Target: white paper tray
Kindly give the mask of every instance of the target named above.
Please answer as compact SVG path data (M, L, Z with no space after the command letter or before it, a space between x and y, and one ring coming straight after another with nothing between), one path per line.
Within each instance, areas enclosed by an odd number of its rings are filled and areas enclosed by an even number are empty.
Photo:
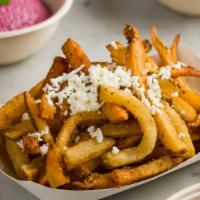
M69 190L54 189L39 185L39 184L32 182L28 181L24 181L18 180L8 175L0 169L0 173L9 179L13 180L15 182L20 185L31 193L37 197L42 200L53 200L57 199L62 200L95 200L107 197L120 192L137 187L138 186L149 182L159 178L172 172L180 169L196 162L200 160L200 152L193 157L182 163L176 167L166 172L152 178L136 183L118 188L107 189L97 190L77 191ZM186 63L199 69L200 69L200 57L199 57L188 47L183 47L179 48L179 57L181 61ZM190 81L190 82L195 89L200 90L199 85L200 87L200 82L197 78L193 78L188 80ZM1 162L0 165L1 167Z

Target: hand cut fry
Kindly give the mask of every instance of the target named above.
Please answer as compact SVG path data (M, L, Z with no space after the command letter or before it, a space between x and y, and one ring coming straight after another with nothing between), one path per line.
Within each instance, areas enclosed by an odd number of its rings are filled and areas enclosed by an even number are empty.
M178 134L169 117L165 109L161 109L162 113L161 114L157 113L156 114L154 117L158 130L158 134L159 138L162 142L166 149L167 149L174 153L179 154L183 153L186 149L186 145L179 139Z
M139 123L141 130L143 133L143 137L141 143L137 146L139 147L134 147L122 150L117 154L113 154L112 152L108 152L103 155L102 158L103 164L108 168L113 168L132 163L142 160L144 158L152 152L155 146L156 141L157 137L157 131L155 123L148 109L143 103L133 96L132 95L117 89L113 87L106 86L102 85L104 86L101 86L99 92L101 102L102 101L110 102L111 103L115 103L118 105L123 106L135 116Z
M21 177L23 180L32 181L36 181L39 174L39 169L34 166L31 164L23 164L20 168Z
M1 107L0 108L0 130L5 130L12 124L18 120L26 110L26 107L24 101L24 94L22 93L14 97L10 100L4 105ZM38 95L38 94L41 89L42 85L42 81L41 81L31 89L30 92L34 97Z
M136 182L140 180L143 180L148 178L159 174L168 170L177 165L183 161L181 158L176 158L174 159L168 156L164 156L156 160L154 160L146 164L141 165L137 167L135 167L128 169L124 169L114 170L112 173L112 177L118 186L122 186L128 184L130 184Z
M200 71L199 71L194 68L190 66L186 66L188 67L183 67L179 69L173 69L171 73L171 77L174 78L176 78L180 76L187 76L200 77Z
M35 130L35 128L33 126L31 121L29 120L25 120L17 124L12 126L6 131L5 136L11 139L13 139L13 140L18 138L28 133L36 131Z
M79 181L73 182L73 185L79 187L77 188L88 189L98 189L111 188L116 186L112 178L110 173L100 174L96 173L92 173L94 174L91 174L88 178L83 181L85 182L77 182Z
M63 171L63 170L59 161L59 155L56 149L53 145L51 145L48 152L47 156L46 165L46 175L45 175L47 180L51 187L56 188L70 182L70 180L68 176L64 176Z
M172 123L174 127L175 128L179 138L183 141L186 146L186 151L183 155L184 158L188 158L192 157L195 153L195 149L192 142L190 135L188 131L188 129L185 123L177 113L173 109L168 106L166 106L166 111L169 116ZM183 133L183 138L181 138L181 136Z
M39 109L37 104L36 104L34 100L28 92L25 92L24 95L25 102L29 113L31 117L33 123L37 130L42 133L42 132L46 132L45 133L43 136L45 142L48 143L53 143L53 138L50 132L48 125L45 121L38 117L39 113Z
M65 44L64 44L62 48L63 52L65 55L70 66L74 69L81 66L82 65L84 65L84 67L83 71L86 72L87 72L88 68L90 64L90 61L84 52L81 48L76 42L71 39L68 39Z
M64 153L64 158L65 166L68 171L73 169L83 164L83 163L87 163L89 161L98 157L104 153L108 150L112 148L115 144L116 143L114 139L104 137L104 138L102 143L97 143L96 139L90 139L86 141L81 142L78 144L67 149Z
M61 153L66 145L68 147L69 145L72 141L72 136L74 132L74 131L77 127L83 123L91 122L92 121L93 123L102 120L102 116L100 115L96 112L87 112L83 113L77 113L77 114L72 116L67 119L59 133L56 140L56 146Z
M174 63L176 63L178 59L177 52L178 45L180 40L180 34L179 34L177 35L176 35L172 43L172 45L170 49L173 62Z
M178 96L179 97L172 98L172 106L181 116L186 122L194 122L197 118L197 113L195 109L188 103L185 100Z
M105 103L102 108L101 111L103 115L105 115L106 118L110 121L114 123L116 123L128 120L128 112L122 107L115 104L109 103Z
M120 138L118 141L117 145L119 149L121 149L130 148L130 147L138 145L141 141L142 137L142 134L137 134L139 135L134 135L124 138Z
M50 105L48 102L45 94L43 94L41 98L41 101L39 109L39 115L41 119L46 120L53 120L54 118L54 116L56 112L56 107L54 105Z
M104 136L115 138L123 138L129 136L137 135L141 135L141 131L139 126L137 122L132 120L131 120L129 121L128 121L120 123L115 123L105 124L101 126L100 127Z

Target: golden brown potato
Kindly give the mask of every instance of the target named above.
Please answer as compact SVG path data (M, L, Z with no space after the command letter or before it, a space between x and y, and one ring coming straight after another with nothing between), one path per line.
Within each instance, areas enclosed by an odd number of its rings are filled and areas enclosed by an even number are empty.
M30 155L36 155L40 153L40 150L39 141L37 137L26 135L27 136L23 136L23 138L24 152L25 152Z

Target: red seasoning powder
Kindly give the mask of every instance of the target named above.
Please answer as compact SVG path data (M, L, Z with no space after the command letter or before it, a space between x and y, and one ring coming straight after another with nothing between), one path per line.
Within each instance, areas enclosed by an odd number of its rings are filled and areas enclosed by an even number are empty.
M40 0L10 0L10 3L5 5L0 6L0 31L8 31L25 28L41 22L48 18L51 14L50 12L44 3Z

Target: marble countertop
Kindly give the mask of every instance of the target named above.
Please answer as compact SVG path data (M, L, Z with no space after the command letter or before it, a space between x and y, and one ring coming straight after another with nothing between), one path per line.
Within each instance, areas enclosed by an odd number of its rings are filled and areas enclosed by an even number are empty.
M60 48L67 38L70 37L77 41L86 51L89 56L92 60L109 60L108 53L105 48L106 44L113 40L124 40L122 34L122 30L125 24L130 23L135 24L140 31L143 37L149 37L150 29L152 25L156 25L159 30L159 34L169 43L176 33L181 33L182 37L181 44L186 44L190 46L200 55L200 43L199 39L200 31L200 18L193 18L177 14L169 10L162 6L154 0L75 0L74 4L72 8L62 21L59 28L51 41L42 49L37 53L25 61L12 65L0 67L0 103L4 102L11 97L21 91L28 89L45 75L54 57L61 54ZM150 183L122 193L106 199L107 200L163 200L170 195L179 190L187 186L200 182L200 163L196 163L186 168L168 175ZM0 175L0 200L38 200L19 186Z

